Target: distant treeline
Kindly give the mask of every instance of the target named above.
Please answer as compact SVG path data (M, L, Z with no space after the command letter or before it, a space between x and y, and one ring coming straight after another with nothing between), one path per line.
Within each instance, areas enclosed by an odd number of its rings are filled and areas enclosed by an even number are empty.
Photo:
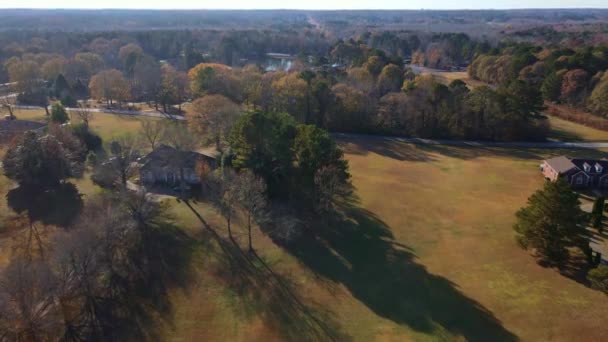
M76 100L92 98L112 107L129 102L148 102L165 111L172 111L183 103L210 95L221 95L234 104L249 109L260 109L266 112L287 112L301 123L311 123L336 131L383 133L432 138L458 138L492 140L544 139L544 122L537 115L542 105L541 94L526 82L510 82L518 77L510 77L496 89L484 87L470 91L462 82L443 85L428 77L415 75L406 65L407 59L431 67L447 68L467 64L475 55L497 57L502 50L485 41L474 40L464 34L416 34L409 32L365 32L356 38L332 40L319 30L182 31L153 30L144 32L64 33L35 32L0 33L2 64L0 80L12 82L11 89L18 93L17 102L24 104L47 106L54 98L67 106L75 106ZM291 52L293 64L289 70L267 71L261 65L267 52ZM510 64L523 67L529 60L519 61Z
M386 10L316 11L284 10L123 10L42 10L10 9L0 11L0 31L8 30L63 31L93 31L130 30L134 31L164 29L215 29L220 30L263 29L285 29L319 25L330 34L340 38L349 38L365 29L374 28L379 31L386 30L409 30L431 32L466 32L476 36L491 35L507 27L516 28L567 22L572 23L589 23L605 20L608 16L608 11L600 9L565 9L489 10Z
M544 100L556 103L563 103L580 108L584 108L596 114L603 116L608 116L608 60L608 45L592 46L583 46L577 49L561 48L548 48L527 44L514 44L495 51L491 54L481 54L470 64L469 71L471 77L496 85L507 85L516 80L524 82L531 87L541 90Z

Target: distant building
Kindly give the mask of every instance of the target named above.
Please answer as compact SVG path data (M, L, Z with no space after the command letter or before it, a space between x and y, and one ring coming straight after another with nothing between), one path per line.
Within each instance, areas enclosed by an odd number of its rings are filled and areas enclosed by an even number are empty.
M608 189L608 160L576 159L571 159L564 156L559 156L543 161L540 166L541 171L547 180L554 181L560 178L565 179L572 187L579 188L597 188Z
M279 53L266 53L265 71L276 71L278 70L289 71L293 65L293 61L297 58L289 54Z
M172 147L165 145L161 145L140 160L141 165L139 170L141 182L145 184L158 184L175 185L180 183L181 178L181 168L183 167L184 182L191 185L200 184L201 180L197 171L201 168L215 169L217 164L215 155L206 154L192 151L185 151L179 152Z

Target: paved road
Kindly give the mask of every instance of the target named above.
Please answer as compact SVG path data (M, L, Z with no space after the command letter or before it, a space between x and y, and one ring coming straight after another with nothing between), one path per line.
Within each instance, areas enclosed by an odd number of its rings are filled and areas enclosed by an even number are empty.
M69 107L65 109L68 111L74 111L85 110L86 112L99 113L113 114L120 115L124 115L143 116L161 118L165 118L177 120L185 120L185 117L159 112L136 111L130 110L120 110L97 108L71 108ZM44 107L36 106L16 105L12 108L29 110L44 109Z
M373 140L376 139L378 140L402 142L415 144L434 145L460 146L477 147L498 147L521 148L562 148L567 149L594 148L608 148L608 142L559 142L555 141L543 142L497 142L475 141L453 140L435 139L408 138L389 136L384 136L344 133L334 133L333 135L338 138L352 139L361 138Z
M556 141L542 142L499 142L477 141L454 140L438 139L406 138L393 136L384 136L348 133L334 133L333 135L338 138L350 138L352 139L359 138L385 140L416 144L433 145L461 146L476 147L498 147L521 148L538 148L549 149L553 148L572 149L588 148L592 149L601 148L608 148L608 142L560 142ZM85 108L86 111L96 113L102 113L122 115L145 116L149 117L166 118L177 120L185 120L185 117L157 112L149 112L125 110L116 110L93 108ZM15 106L15 108L22 109L43 109L43 107L29 106ZM79 108L65 108L69 111L81 110Z

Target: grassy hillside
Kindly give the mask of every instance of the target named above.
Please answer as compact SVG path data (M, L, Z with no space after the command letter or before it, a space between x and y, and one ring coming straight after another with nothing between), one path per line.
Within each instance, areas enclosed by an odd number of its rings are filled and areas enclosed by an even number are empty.
M576 276L539 266L528 253L518 248L513 237L514 214L543 182L537 164L546 157L562 154L601 157L605 153L591 150L578 151L430 146L418 146L375 139L340 140L350 163L356 194L351 203L344 203L342 216L308 228L312 233L291 246L280 247L258 231L253 234L257 255L244 254L227 240L224 222L214 209L206 203L185 203L168 199L175 223L185 243L180 244L178 253L168 239L165 253L169 256L184 252L189 256L174 265L179 278L172 281L165 295L149 305L156 308L143 324L148 335L156 339L179 341L194 340L266 341L289 340L484 340L575 340L583 334L590 340L599 340L608 334L608 327L602 322L608 314L608 298L578 282ZM94 117L93 126L106 139L116 134L136 131L139 119L101 114ZM558 122L566 133L593 140L602 138L583 127ZM0 263L5 262L14 235L4 231L0 236ZM85 197L99 190L86 178L74 182ZM237 242L245 247L246 236L237 219ZM0 176L0 193L5 194L12 185L6 178ZM2 195L0 215L10 215Z

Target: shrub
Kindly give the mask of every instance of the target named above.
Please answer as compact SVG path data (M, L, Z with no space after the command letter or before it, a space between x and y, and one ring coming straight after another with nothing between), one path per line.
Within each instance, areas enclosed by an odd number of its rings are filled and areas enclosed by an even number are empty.
M97 156L95 152L93 151L89 151L86 158L86 164L91 167L95 166L97 163Z
M588 272L587 278L590 282L592 288L603 291L603 292L608 294L608 266L604 265L600 265L593 269Z
M60 124L66 123L69 119L67 112L61 104L57 103L52 105L51 116L50 118L52 122Z
M86 147L87 151L96 151L100 149L102 145L102 138L98 135L88 129L84 124L80 123L81 124L72 125L72 130L75 136L79 138Z

